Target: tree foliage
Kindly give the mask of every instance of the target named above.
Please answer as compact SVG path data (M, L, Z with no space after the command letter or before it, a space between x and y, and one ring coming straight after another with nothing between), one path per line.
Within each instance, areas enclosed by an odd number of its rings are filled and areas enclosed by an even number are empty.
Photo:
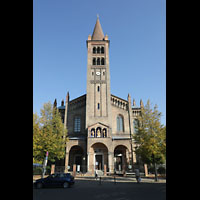
M67 137L67 130L64 126L62 122L60 114L57 108L54 108L50 102L44 104L42 109L40 110L41 114L40 118L37 114L33 114L33 162L41 163L41 165L43 161L47 151L49 152L48 160L55 162L55 159L60 159L64 158L65 154L65 148Z
M134 135L133 136L135 142L136 148L135 152L140 158L144 163L150 164L156 162L154 163L160 164L164 162L166 158L166 127L161 124L160 122L161 112L159 112L156 105L155 105L154 109L151 108L150 101L148 100L146 105L145 106L141 108L141 116L138 117L138 122L139 122L136 126L136 131Z

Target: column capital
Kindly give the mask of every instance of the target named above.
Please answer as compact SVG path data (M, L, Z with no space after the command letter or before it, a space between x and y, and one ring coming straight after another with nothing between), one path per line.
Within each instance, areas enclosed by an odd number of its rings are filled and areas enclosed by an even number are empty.
M114 152L112 152L108 151L108 155L114 155Z

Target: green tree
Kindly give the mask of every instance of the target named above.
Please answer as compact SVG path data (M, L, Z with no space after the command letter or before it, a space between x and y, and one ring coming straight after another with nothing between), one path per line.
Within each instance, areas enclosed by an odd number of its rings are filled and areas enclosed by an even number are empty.
M38 163L42 163L46 154L47 150L49 153L48 160L52 161L50 162L55 162L55 159L60 159L64 158L65 154L65 149L67 137L67 130L64 126L62 122L60 114L57 108L53 108L52 104L49 102L44 104L42 109L41 110L41 117L38 119L34 113L34 118L37 119L37 124L35 120L33 120L33 144L33 156L34 160L40 162Z
M136 131L134 135L133 136L135 142L136 148L135 152L140 158L144 163L150 164L154 164L155 168L155 177L157 181L157 175L156 164L160 164L165 162L166 156L166 127L161 124L160 120L161 116L161 112L158 111L157 106L158 105L155 105L153 110L151 107L150 100L148 100L146 106L141 108L141 114L138 118L138 124L136 124Z
M40 124L40 120L38 115L37 114L37 113L34 114L33 112L33 163L38 163L42 164L42 161L39 159L38 159L40 156L39 157L40 153L40 146L38 145L41 135Z

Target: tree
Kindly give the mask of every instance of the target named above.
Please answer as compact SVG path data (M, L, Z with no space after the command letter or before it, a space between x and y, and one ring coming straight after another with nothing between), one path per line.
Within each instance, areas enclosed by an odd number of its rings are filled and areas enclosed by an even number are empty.
M33 163L38 163L42 164L42 162L39 158L40 152L40 146L38 145L40 138L41 133L40 126L39 117L36 112L35 115L33 112Z
M40 163L42 163L44 159L45 155L48 150L49 153L48 160L52 161L50 162L55 162L55 159L61 160L60 159L64 158L65 154L65 149L67 137L67 130L64 126L62 122L60 114L57 108L54 108L50 102L44 104L42 109L41 110L41 115L40 119L36 114L33 114L34 118L33 123L33 156L34 160Z
M153 110L151 109L150 100L148 100L146 105L145 107L141 107L141 114L138 118L138 122L136 125L136 131L134 135L133 136L135 142L136 148L135 152L140 158L144 163L150 164L154 164L155 168L155 178L157 182L157 175L156 164L160 164L165 162L166 156L166 127L162 125L161 124L160 122L161 112L158 111L157 106L158 105L155 105Z

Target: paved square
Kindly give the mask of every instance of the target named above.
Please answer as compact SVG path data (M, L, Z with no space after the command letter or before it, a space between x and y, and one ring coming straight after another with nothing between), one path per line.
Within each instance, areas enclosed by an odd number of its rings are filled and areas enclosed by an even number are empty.
M157 183L155 183L154 180L142 179L142 182L138 185L135 180L130 178L116 178L116 185L113 180L114 179L108 178L102 178L101 185L99 180L95 180L93 177L89 178L80 178L82 177L76 179L75 185L70 188L65 189L61 188L33 189L33 200L64 200L69 199L78 200L82 199L93 200L150 200L148 199L157 200L166 200L166 182L161 180Z

